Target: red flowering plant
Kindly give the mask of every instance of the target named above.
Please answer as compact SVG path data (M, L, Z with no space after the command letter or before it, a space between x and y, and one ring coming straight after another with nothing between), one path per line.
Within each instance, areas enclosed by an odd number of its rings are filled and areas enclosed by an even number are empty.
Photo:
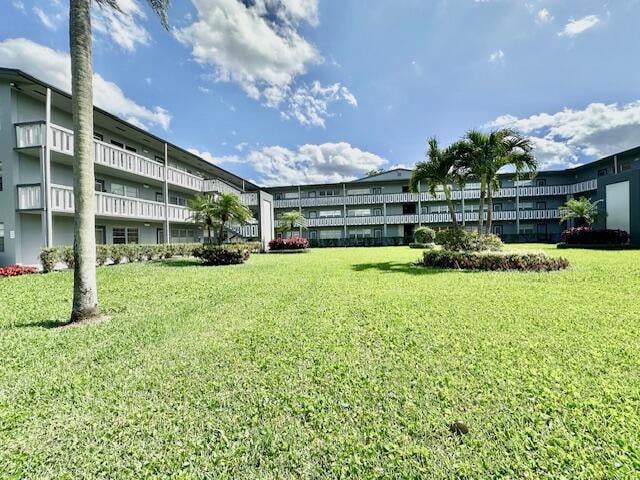
M38 271L37 267L27 266L12 265L10 266L0 268L0 277L11 277L29 274L37 273Z
M577 245L596 244L600 245L607 244L626 244L630 238L626 231L617 229L611 229L595 230L590 227L575 227L562 231L561 236L567 245Z
M269 246L270 250L304 250L308 248L309 244L308 240L303 237L296 236L289 238L278 238L274 239L269 242Z

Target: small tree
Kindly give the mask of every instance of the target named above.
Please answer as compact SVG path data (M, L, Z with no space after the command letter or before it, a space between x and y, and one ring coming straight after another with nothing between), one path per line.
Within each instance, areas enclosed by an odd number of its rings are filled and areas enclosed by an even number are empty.
M224 193L216 195L197 195L190 203L190 207L194 212L191 218L198 224L208 231L209 237L217 228L216 238L218 245L222 244L225 239L225 230L231 222L236 222L242 224L253 218L251 211L242 203L238 195L229 193Z
M591 200L586 197L582 196L577 199L570 199L561 207L559 209L561 217L560 224L572 219L573 219L590 226L600 217L602 213L597 206L602 202L602 199L592 203Z
M306 229L305 220L306 220L303 214L297 210L291 210L283 214L279 220L279 224L276 228L276 230L283 233L290 231L294 231L301 228Z

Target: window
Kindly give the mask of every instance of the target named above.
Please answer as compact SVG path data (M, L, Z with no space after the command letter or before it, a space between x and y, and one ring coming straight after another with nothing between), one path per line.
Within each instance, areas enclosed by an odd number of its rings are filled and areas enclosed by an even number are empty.
M124 144L120 142L113 140L112 139L110 143L115 146L120 148L124 148Z
M139 236L137 227L114 227L112 235L114 244L135 244L139 243Z
M369 209L353 209L348 211L348 216L353 217L357 217L370 216L371 214L371 210Z
M329 210L327 211L320 211L319 214L319 218L323 218L338 217L342 216L342 211L340 210Z
M317 232L316 230L312 230L310 231L309 232L309 238L313 240L317 239Z
M502 204L500 203L494 203L493 206L493 211L502 211Z
M4 252L4 242L5 232L4 223L2 222L0 222L0 252Z
M282 194L280 192L276 192L278 193L275 193L275 200L282 200Z
M309 214L308 213L310 219L316 219L318 215L316 211L310 211Z
M382 238L382 229L374 229L374 238Z
M4 190L3 189L3 182L2 165L2 161L0 161L0 191Z
M536 227L536 233L539 235L547 235L547 224L545 223L538 223Z
M156 202L160 202L164 203L164 195L160 192L156 192L155 195L155 200Z
M331 190L327 190L321 191L319 192L319 196L338 196L339 194L337 190L333 190L333 189Z
M377 195L381 195L382 193L382 188L380 187L374 187L372 190L372 194Z
M137 187L124 186L119 184L113 183L111 185L111 193L117 195L125 196L134 198L138 198L138 191Z
M125 149L128 151L135 153L137 152L137 149L128 145L125 145Z
M606 176L608 172L607 173L607 168L602 168L597 171L597 177Z
M307 196L309 197L307 198L316 198L316 192L314 191L310 191Z
M287 199L297 199L298 197L298 192L287 192L285 193L284 194L284 198Z
M105 181L104 179L95 179L95 191L98 192L106 192Z
M171 241L175 243L191 243L195 241L195 230L192 228L171 228Z
M382 208L377 208L373 209L373 215L376 216L382 216Z
M185 206L186 206L187 202L185 198L180 196L174 195L170 195L169 198L169 203L174 205Z
M520 227L520 233L526 234L530 234L534 233L535 229L534 230L534 225L528 224L521 224Z
M540 187L545 186L546 186L546 179L537 179L536 182L536 186Z
M409 186L402 186L402 192L404 193L408 193L409 191Z
M371 236L371 229L353 229L349 231L349 238L356 238L354 239L363 238L370 238Z
M532 210L533 208L533 203L531 202L520 202L519 207L520 205L520 210Z
M538 201L540 202L536 202L536 209L539 210L544 210L548 207L546 207L546 202L544 201Z
M95 232L96 244L97 244L101 245L106 243L106 227L104 226L95 226Z
M103 141L104 139L103 134L95 132L94 131L93 136L94 140Z
M427 206L423 206L421 209L421 214L428 214L429 212L429 207Z
M347 190L347 195L366 195L370 193L370 190L367 188L361 188L357 189L351 189Z
M503 226L501 225L494 225L493 228L493 233L496 235L502 235L503 233Z

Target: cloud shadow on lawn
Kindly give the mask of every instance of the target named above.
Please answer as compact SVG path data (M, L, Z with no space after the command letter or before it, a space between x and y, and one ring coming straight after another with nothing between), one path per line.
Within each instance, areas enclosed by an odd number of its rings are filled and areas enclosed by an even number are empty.
M351 265L352 270L359 272L370 270L377 270L382 272L401 273L415 275L427 275L447 272L449 270L417 266L410 262L404 262L387 261L389 262L367 263L355 264Z
M164 267L182 267L203 266L207 266L199 260L194 258L192 259L181 259L177 260L173 259L159 260L154 263Z

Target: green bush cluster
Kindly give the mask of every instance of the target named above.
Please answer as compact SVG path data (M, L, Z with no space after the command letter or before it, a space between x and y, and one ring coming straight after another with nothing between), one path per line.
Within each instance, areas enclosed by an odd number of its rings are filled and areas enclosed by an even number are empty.
M461 251L464 252L500 251L504 245L501 240L497 235L491 234L480 234L476 232L471 232L461 229L445 229L437 232L435 236L435 243L439 245L445 250L457 252Z
M60 260L60 250L55 247L50 248L46 248L42 249L39 256L44 273L52 272L55 266Z
M237 244L215 245L205 244L207 245L201 245L193 251L193 256L202 260L205 265L222 265L243 264L250 256L251 252L250 247L245 244Z
M466 252L443 250L431 250L423 253L421 265L430 267L492 271L502 271L511 270L545 272L566 269L569 265L568 259L559 257L549 257L543 253L532 253Z
M435 247L434 243L429 243L411 242L413 243L409 243L409 248L416 249L431 249Z
M414 239L415 243L420 244L429 244L434 242L436 237L436 232L432 229L426 226L422 226L415 230L414 235Z

